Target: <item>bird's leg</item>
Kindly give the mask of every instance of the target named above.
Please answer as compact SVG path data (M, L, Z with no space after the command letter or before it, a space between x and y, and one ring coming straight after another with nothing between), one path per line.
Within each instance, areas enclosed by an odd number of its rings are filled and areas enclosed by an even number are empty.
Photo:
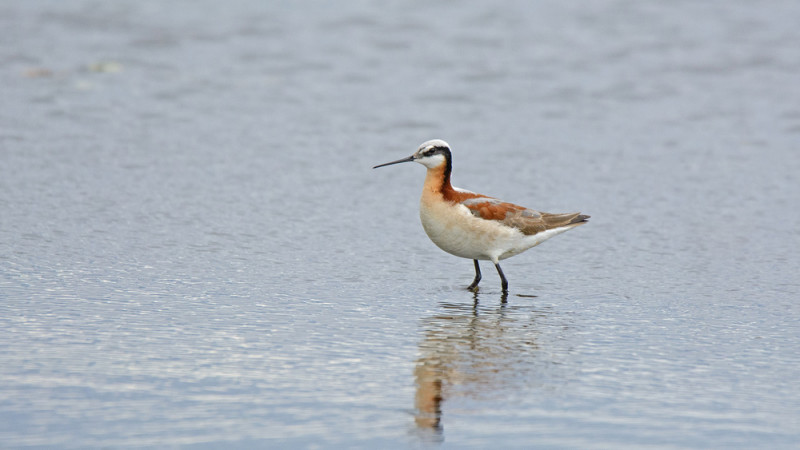
M475 277L472 283L468 286L467 290L476 290L479 282L481 281L482 277L479 265L478 260L473 260L474 262L475 269L476 273Z
M499 264L500 263L496 263L495 266L501 279L502 290L505 294L508 290L508 282L504 275L504 274Z

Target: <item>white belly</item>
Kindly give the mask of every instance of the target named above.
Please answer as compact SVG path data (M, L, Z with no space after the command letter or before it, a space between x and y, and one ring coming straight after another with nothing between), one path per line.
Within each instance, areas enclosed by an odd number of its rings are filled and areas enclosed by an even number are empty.
M516 254L537 244L526 245L526 236L519 231L495 221L484 220L476 217L463 205L451 204L441 201L431 203L423 201L420 208L420 217L425 232L434 243L443 250L456 256L472 259L497 261Z
M525 251L543 242L552 237L572 228L578 224L551 229L532 235L525 235L517 229L492 220L487 220L474 216L466 206L440 201L429 201L423 196L420 206L420 217L424 230L431 240L442 250L459 257L497 262Z

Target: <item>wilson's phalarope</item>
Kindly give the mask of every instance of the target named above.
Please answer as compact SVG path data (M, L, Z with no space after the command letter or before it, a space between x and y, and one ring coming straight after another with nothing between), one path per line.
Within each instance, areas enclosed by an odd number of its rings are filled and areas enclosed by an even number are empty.
M453 255L473 260L476 274L468 289L475 291L482 277L478 260L488 260L493 262L500 276L503 293L507 292L508 283L500 266L499 261L518 254L541 243L558 234L585 223L590 216L576 213L553 214L536 211L480 194L457 188L451 185L452 158L449 146L444 140L435 139L423 143L415 153L409 157L372 167L376 168L411 161L418 162L428 168L420 204L420 217L424 230L432 241L443 250Z

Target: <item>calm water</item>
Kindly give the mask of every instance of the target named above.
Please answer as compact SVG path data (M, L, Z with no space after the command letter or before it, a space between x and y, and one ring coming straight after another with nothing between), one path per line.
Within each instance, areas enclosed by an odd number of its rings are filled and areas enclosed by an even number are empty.
M792 448L800 441L800 211L800 50L800 4L794 1L628 2L346 2L98 2L3 2L0 8L0 447L303 447ZM454 184L545 211L591 213L593 221L503 264L512 291L504 304L495 272L486 264L481 292L463 290L473 277L472 262L447 255L430 243L419 225L417 206L424 170L415 164L371 170L370 166L406 156L431 137L447 139L454 148Z

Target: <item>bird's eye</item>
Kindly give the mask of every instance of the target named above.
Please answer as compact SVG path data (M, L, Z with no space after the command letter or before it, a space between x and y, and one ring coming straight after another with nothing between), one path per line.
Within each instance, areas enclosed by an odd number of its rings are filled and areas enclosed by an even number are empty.
M423 153L425 157L426 156L432 156L434 154L434 150L432 149L428 149L430 150L427 150Z

